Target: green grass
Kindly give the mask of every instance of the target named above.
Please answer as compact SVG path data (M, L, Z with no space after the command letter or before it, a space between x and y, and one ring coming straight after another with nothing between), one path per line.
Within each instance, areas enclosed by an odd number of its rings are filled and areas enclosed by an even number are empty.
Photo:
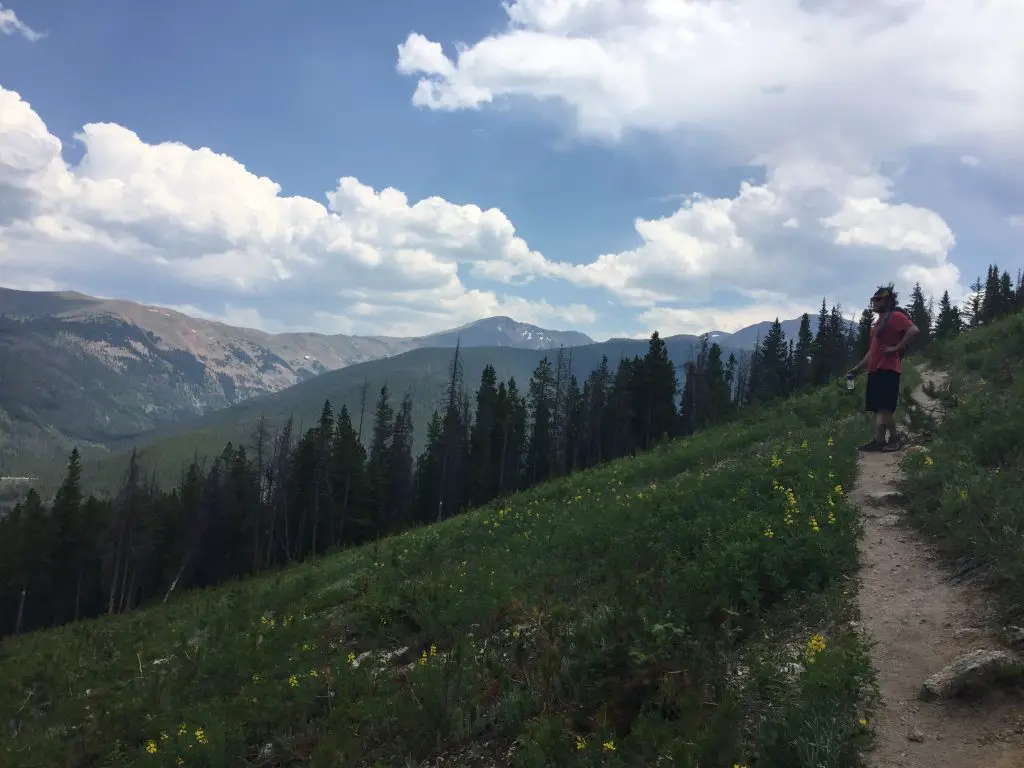
M930 354L933 365L949 371L948 387L937 394L945 410L944 418L935 428L935 437L926 451L909 455L905 460L907 505L914 519L937 538L950 556L966 559L960 568L976 567L987 577L1004 603L1007 614L1024 617L1024 473L1024 314L986 327L974 329L954 341L938 346Z
M860 519L843 492L855 479L856 445L864 436L860 394L834 386L728 426L546 485L439 524L262 577L194 593L126 615L94 620L0 642L0 763L23 766L417 765L441 755L448 765L475 765L511 750L513 765L646 765L796 767L854 766L869 736L862 721L872 706L872 672L865 648L850 627ZM806 655L813 636L824 639L824 648ZM405 649L388 661L379 655Z

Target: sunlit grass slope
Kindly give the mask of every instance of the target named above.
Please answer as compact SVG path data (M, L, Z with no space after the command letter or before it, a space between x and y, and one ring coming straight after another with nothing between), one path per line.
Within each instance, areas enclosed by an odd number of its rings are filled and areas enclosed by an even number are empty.
M636 765L818 767L854 766L865 738L871 683L870 661L849 623L859 521L845 494L855 475L855 444L865 438L861 395L834 386L732 424L627 460L544 485L468 514L352 551L240 583L178 597L165 605L4 641L0 646L0 762L21 766L449 765L594 766Z
M927 451L906 457L908 507L916 521L937 535L952 555L968 558L967 566L978 566L998 589L1008 613L1024 618L1024 315L1019 314L989 326L976 329L933 350L934 364L949 370L948 391L937 392L946 412Z

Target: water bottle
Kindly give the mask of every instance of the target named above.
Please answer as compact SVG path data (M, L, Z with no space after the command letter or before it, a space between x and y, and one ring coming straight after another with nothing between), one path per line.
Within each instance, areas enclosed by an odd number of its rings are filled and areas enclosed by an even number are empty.
M855 374L851 373L847 373L847 389L851 391L855 389Z

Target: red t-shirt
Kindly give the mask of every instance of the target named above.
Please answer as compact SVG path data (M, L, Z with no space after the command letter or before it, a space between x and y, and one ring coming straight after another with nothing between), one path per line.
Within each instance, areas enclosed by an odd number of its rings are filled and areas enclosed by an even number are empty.
M905 333L913 324L907 315L900 311L892 311L889 320L881 334L877 334L878 320L873 324L872 328L867 369L870 374L881 369L902 373L902 352L884 354L881 349L888 346L896 346L902 339Z

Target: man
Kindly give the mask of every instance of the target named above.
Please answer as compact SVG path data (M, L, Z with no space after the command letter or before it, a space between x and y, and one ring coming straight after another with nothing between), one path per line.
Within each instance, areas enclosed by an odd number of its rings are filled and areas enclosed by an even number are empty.
M857 449L864 451L899 451L902 447L902 438L897 432L894 415L898 403L900 380L902 372L902 360L906 348L920 331L903 310L897 306L897 294L891 285L879 288L871 299L871 309L879 317L872 326L869 349L864 357L849 373L855 376L866 367L868 374L865 401L865 409L876 414L876 429L874 438Z

